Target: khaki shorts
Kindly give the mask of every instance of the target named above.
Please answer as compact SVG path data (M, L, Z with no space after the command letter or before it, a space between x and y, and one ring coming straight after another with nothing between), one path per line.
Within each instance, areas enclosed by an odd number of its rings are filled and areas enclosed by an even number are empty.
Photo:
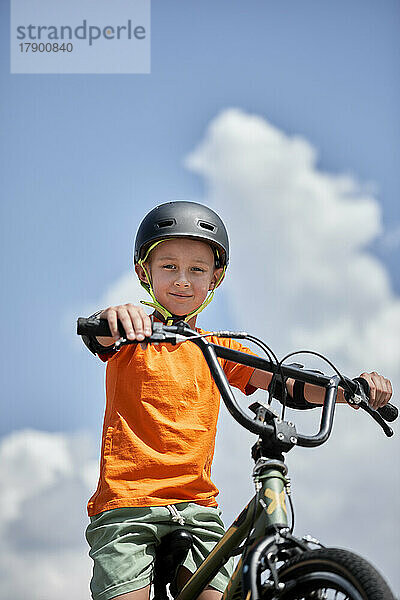
M91 548L89 554L94 561L93 572L90 588L93 600L109 600L114 597L149 585L152 581L155 547L165 535L176 529L183 528L191 532L194 537L194 544L182 565L194 573L225 532L220 509L216 507L204 507L195 503L184 502L172 506L119 508L106 511L90 518L90 523L86 530L86 538ZM232 557L209 584L214 588L223 592L233 571L234 561ZM179 523L177 518L184 519L184 523Z

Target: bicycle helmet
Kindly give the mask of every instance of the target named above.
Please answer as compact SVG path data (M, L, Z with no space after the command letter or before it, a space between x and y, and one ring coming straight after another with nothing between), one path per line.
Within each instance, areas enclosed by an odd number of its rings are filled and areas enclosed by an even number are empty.
M135 264L144 259L146 252L154 242L176 237L185 237L207 242L219 252L215 253L216 257L216 267L227 266L229 259L229 244L228 235L224 224L220 217L211 209L198 203L186 201L167 202L156 207L147 214L140 225L136 237L134 255Z
M187 315L178 317L172 314L158 302L152 289L150 274L146 271L145 263L151 251L160 243L169 239L182 237L206 242L213 248L216 268L223 268L221 276L216 284L215 289L220 284L224 276L229 260L229 241L227 232L224 224L220 217L211 209L201 204L187 201L174 201L157 206L148 213L140 224L136 235L134 251L134 264L138 264L143 268L150 283L142 282L140 283L152 297L153 303L140 301L144 304L155 308L168 323L177 319L187 321L206 307L213 299L214 289L199 308Z

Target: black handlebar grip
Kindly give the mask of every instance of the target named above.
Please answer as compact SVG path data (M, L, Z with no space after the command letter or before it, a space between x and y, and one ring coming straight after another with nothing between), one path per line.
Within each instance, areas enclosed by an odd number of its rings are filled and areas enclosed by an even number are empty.
M384 406L378 409L379 414L381 415L384 420L388 422L392 422L396 420L398 416L398 408L390 403L389 403Z
M99 337L112 337L111 334L107 319L91 318L78 318L77 323L77 335L85 335ZM125 331L120 321L118 319L118 330L122 337L126 337Z
M389 403L384 406L377 409L377 411L384 420L388 422L392 422L396 420L398 416L398 408ZM353 381L358 381L362 387L368 399L370 390L368 382L362 377L358 377Z

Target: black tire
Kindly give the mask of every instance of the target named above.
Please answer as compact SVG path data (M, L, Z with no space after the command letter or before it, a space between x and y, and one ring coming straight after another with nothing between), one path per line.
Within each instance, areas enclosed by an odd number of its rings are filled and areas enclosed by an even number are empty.
M279 580L285 584L285 588L279 596L279 600L396 600L386 582L373 566L361 557L347 550L332 548L325 548L305 552L290 560L279 568Z

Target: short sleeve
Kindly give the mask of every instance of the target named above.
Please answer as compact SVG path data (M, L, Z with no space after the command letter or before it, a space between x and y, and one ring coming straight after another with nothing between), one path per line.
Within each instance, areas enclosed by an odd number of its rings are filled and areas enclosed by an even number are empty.
M230 384L238 389L248 396L255 392L257 388L251 385L249 381L255 369L255 368L240 364L230 361L224 360L223 369ZM231 339L223 341L226 343L220 344L235 350L256 356L258 356L248 348L244 346L235 340Z

